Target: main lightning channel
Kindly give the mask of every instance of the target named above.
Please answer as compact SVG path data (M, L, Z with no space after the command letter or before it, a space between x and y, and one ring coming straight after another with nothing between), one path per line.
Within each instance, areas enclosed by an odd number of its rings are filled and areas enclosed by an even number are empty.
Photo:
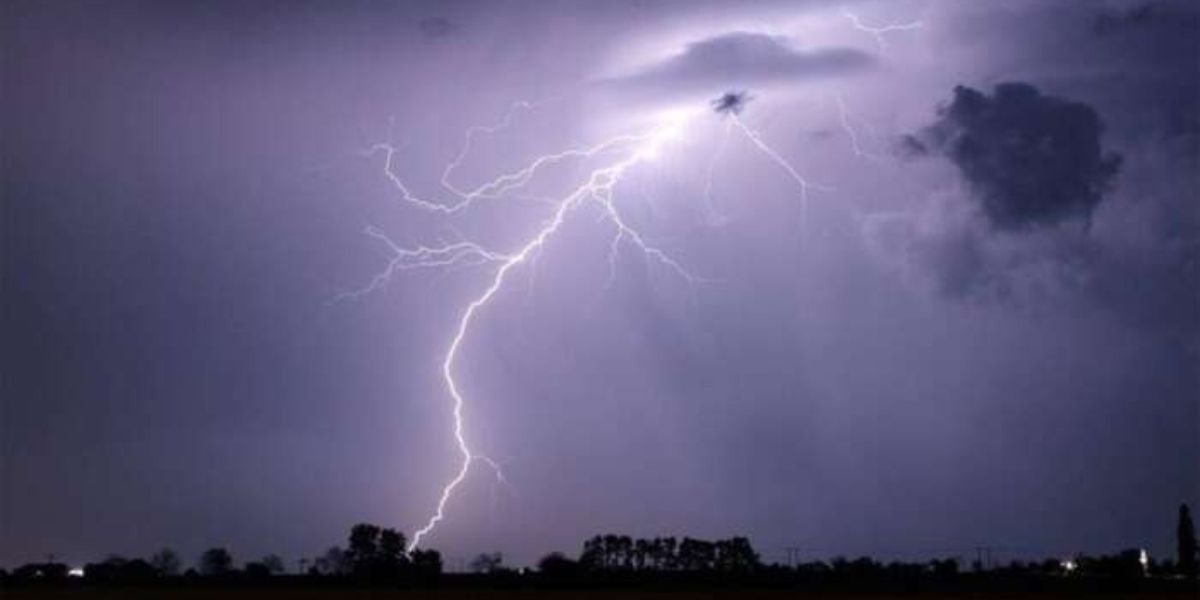
M384 174L401 195L404 201L420 209L451 215L463 212L480 199L497 199L528 184L538 172L544 168L572 158L579 159L589 158L617 147L639 141L637 136L628 135L616 136L589 148L573 148L556 153L541 156L519 170L504 174L469 191L463 191L449 181L450 174L464 158L470 148L472 136L468 135L459 156L442 172L441 185L455 196L453 202L443 203L424 199L414 194L397 173L394 164L394 158L400 149L390 142L378 143L368 148L367 155L384 154ZM490 127L474 127L472 132L495 132L507 126L507 118L501 125Z
M758 132L750 128L735 114L728 114L727 117L746 137L753 145L778 165L798 184L801 194L801 224L802 230L807 230L807 218L809 199L808 193L810 188L821 191L830 192L834 188L810 182L780 154L764 141Z
M491 126L476 126L467 131L462 149L442 173L441 186L454 196L448 203L426 200L411 192L393 166L398 148L389 142L373 145L367 154L385 153L383 173L406 203L418 209L450 215L460 214L480 199L497 199L513 194L528 184L540 170L568 159L592 159L619 153L615 163L592 170L582 183L559 201L550 217L515 252L498 252L471 241L458 241L436 245L400 246L376 228L368 227L366 233L384 245L391 254L387 266L364 287L339 295L335 300L358 298L384 288L395 274L405 270L491 264L496 267L486 288L469 302L461 314L441 364L441 376L452 401L453 437L460 460L453 476L442 488L434 511L422 527L415 531L407 549L411 552L445 519L448 503L476 463L483 463L495 472L499 481L506 481L498 462L473 449L466 434L464 412L466 399L454 372L466 338L482 310L503 290L515 268L535 259L551 238L560 230L571 211L586 202L593 202L614 229L609 251L610 282L615 275L617 261L622 242L629 244L690 284L707 281L690 273L681 263L653 244L624 218L614 200L614 189L632 167L657 159L665 146L682 135L685 124L700 111L676 111L663 116L645 133L616 135L591 146L573 148L535 158L525 166L465 192L450 182L451 173L467 158L474 135L495 133L509 127L516 111L532 107L529 103L517 102L501 122ZM722 149L732 128L738 129L754 146L782 168L799 185L803 215L807 213L809 188L828 191L832 189L811 183L735 114L728 114ZM710 163L705 195L710 194L712 165Z
M925 25L923 21L918 20L905 23L893 23L880 26L872 26L866 25L855 13L843 8L842 15L851 22L853 28L860 31L870 34L875 39L878 50L881 55L885 53L887 49L887 43L885 34L902 31L910 31L923 28Z
M590 157L614 148L627 147L627 156L613 165L593 170L585 182L565 197L558 205L550 219L513 254L495 254L473 245L462 247L461 255L500 263L489 284L480 295L471 301L461 315L441 366L442 377L453 402L454 439L461 459L454 477L442 488L434 513L422 527L415 532L408 547L410 552L445 519L447 504L476 461L487 463L502 477L498 463L472 450L465 434L464 413L465 398L454 373L455 364L471 326L484 307L501 291L513 270L534 256L562 226L571 210L587 200L596 201L615 228L614 248L623 240L629 240L642 251L690 282L698 280L666 253L646 242L645 238L622 217L613 201L613 189L628 170L639 163L656 158L663 145L678 135L683 124L681 117L673 117L645 134L616 136L589 148L572 150L540 157L516 175L504 175L476 190L487 190L461 196L462 201L447 208L413 197L396 176L390 176L407 200L418 207L445 212L456 212L484 193L500 194L525 185L540 166L568 157ZM424 251L430 257L444 256L452 247L447 245L436 252ZM412 257L413 251L400 252L398 248L395 256ZM387 171L391 174L390 162L392 151L388 150ZM441 262L454 261L455 254Z

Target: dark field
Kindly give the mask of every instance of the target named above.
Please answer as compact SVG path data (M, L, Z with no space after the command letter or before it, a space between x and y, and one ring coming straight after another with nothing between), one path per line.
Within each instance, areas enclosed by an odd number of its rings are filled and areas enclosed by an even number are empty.
M341 588L309 589L264 588L33 588L0 590L0 596L6 600L42 599L53 600L127 599L134 600L165 598L188 600L199 600L211 598L262 598L272 600L374 599L378 598L451 600L468 599L498 600L567 598L589 600L603 600L621 598L653 600L743 599L754 600L781 600L791 598L832 598L840 600L881 600L897 598L969 598L983 600L1074 598L1169 598L1173 599L1196 598L1194 592L1116 592L1112 593L1000 592L856 593L794 590L756 590L734 589L708 590L507 590L481 589L432 589L398 590Z

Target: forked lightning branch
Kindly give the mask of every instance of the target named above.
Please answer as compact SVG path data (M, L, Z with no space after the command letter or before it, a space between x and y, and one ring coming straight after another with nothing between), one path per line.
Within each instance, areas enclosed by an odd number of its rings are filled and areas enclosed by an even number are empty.
M477 321L485 317L489 303L505 290L515 271L549 248L549 243L578 208L585 204L597 206L613 232L608 254L610 274L615 271L621 247L631 247L691 284L699 281L681 263L648 240L620 211L614 197L618 186L629 172L681 142L689 125L708 112L703 108L663 112L648 129L604 139L590 146L571 148L531 159L523 168L503 174L471 190L462 190L451 181L454 170L470 157L472 141L480 134L495 133L510 126L515 111L530 109L533 105L519 101L497 125L473 127L467 131L462 149L443 171L440 183L447 197L438 201L417 196L405 182L396 161L400 150L388 142L372 146L369 154L383 157L383 175L393 185L402 201L415 209L443 214L450 218L469 210L477 201L502 199L523 190L539 172L572 159L602 162L554 204L551 214L538 229L516 248L494 249L470 240L430 246L406 246L395 242L377 228L367 228L367 234L382 243L391 254L387 265L364 288L342 294L339 299L356 298L377 291L402 271L467 266L490 267L488 283L463 308L445 346L440 372L449 398L453 419L452 434L459 458L457 469L442 488L432 515L413 535L408 550L414 549L447 517L447 505L474 465L484 464L502 478L499 464L474 448L466 432L467 400L458 381L459 355ZM738 117L749 98L745 93L731 92L712 102L712 108L798 184L802 209L807 204L809 188L814 186Z

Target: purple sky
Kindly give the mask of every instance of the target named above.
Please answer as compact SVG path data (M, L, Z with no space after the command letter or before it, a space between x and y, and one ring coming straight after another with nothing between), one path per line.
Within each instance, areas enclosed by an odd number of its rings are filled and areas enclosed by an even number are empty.
M491 283L494 264L402 272L365 297L333 303L340 293L361 288L388 265L388 247L363 232L373 226L404 247L471 240L502 253L516 250L605 156L548 168L523 191L450 217L406 205L370 145L395 143L394 172L418 195L452 203L438 181L471 126L499 123L515 100L542 101L495 134L480 136L452 180L467 189L549 153L652 127L664 110L698 110L653 161L639 162L615 188L614 201L634 227L698 278L693 284L625 244L609 283L612 227L594 207L575 210L533 263L520 265L470 328L455 368L472 445L503 465L507 486L475 468L447 506L447 519L425 540L450 560L497 549L519 565L599 532L749 537L768 561L797 546L813 557L867 553L890 559L961 555L987 544L1003 559L1147 547L1155 557L1171 552L1176 505L1200 500L1200 9L1193 2L901 1L845 2L5 2L0 9L2 195L0 566L54 556L71 563L174 546L190 562L203 548L224 544L241 560L276 552L290 561L342 542L351 523L370 520L411 533L425 522L458 463L441 363L463 309ZM807 211L789 174L706 105L730 89L751 94L741 119L810 182ZM876 36L855 28L846 10L868 25L921 21L921 27Z

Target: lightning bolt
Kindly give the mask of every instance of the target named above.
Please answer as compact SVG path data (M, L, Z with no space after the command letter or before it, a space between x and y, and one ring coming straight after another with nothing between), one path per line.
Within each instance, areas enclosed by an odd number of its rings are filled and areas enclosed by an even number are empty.
M545 102L533 102L519 101L514 103L503 120L495 125L470 127L465 135L464 143L457 156L444 168L440 182L442 186L454 196L454 201L447 203L430 201L413 194L397 172L394 161L400 149L389 141L373 145L364 153L369 156L382 153L384 157L384 175L398 191L405 202L420 209L451 215L463 212L480 199L499 199L528 184L540 170L566 160L588 158L620 146L639 142L638 136L626 135L614 137L590 148L572 148L557 153L540 156L519 170L499 176L473 189L464 191L450 181L453 171L459 167L471 150L473 138L482 133L494 134L510 127L516 111L532 109Z
M838 109L838 113L840 125L850 141L852 151L856 156L878 164L883 163L884 159L880 156L863 149L859 138L859 134L851 122L852 116L847 107L841 94L835 94L834 96ZM858 119L872 137L874 137L874 132L869 123Z
M460 462L451 479L442 487L433 514L413 535L407 550L412 551L446 518L447 505L474 465L480 463L492 469L501 483L506 482L499 463L474 449L467 438L465 414L466 398L455 375L458 359L473 325L491 302L504 289L518 267L533 262L567 220L571 213L585 203L599 208L601 216L614 228L609 250L609 283L614 277L621 247L628 245L692 285L707 281L690 273L680 262L653 244L623 216L615 201L614 190L632 168L657 159L666 146L680 137L686 124L701 111L676 111L663 115L652 128L640 133L614 136L592 145L539 156L520 169L503 175L470 190L463 190L451 182L452 172L466 160L474 138L483 134L494 134L510 126L516 112L532 108L533 103L515 102L503 120L494 125L473 127L467 131L461 150L442 172L441 185L451 196L450 202L436 202L416 196L397 172L394 161L400 150L390 142L377 144L365 151L370 156L383 153L383 176L392 184L403 202L417 209L449 215L459 214L480 200L507 198L523 188L543 169L570 159L586 160L612 156L612 163L593 169L577 187L555 203L550 217L514 251L499 252L467 240L410 247L400 246L375 227L366 228L367 235L381 243L389 252L388 264L362 288L342 293L334 300L352 300L383 289L397 273L409 270L490 265L494 268L487 286L470 301L461 312L441 363L441 377L452 402L453 436ZM800 187L802 211L806 214L809 188L829 190L810 182L742 120L731 113L719 152L725 147L731 130L737 128L754 146L782 168ZM710 194L714 158L709 166L705 195Z
M727 147L733 127L732 121L726 121L721 140L710 158L706 172L705 182L703 194L705 215L709 224L720 225L725 223L727 219L717 210L713 200L713 176L716 165Z
M614 188L630 169L643 162L657 159L665 144L678 137L690 113L675 113L665 116L654 128L639 134L615 136L589 147L571 149L538 157L519 170L502 175L469 191L462 190L451 182L451 175L469 154L472 141L477 135L495 133L509 126L516 111L533 107L530 103L519 102L498 125L473 127L467 131L462 149L442 173L441 185L454 196L449 203L434 202L415 195L396 172L394 161L399 149L389 142L373 145L367 154L384 154L384 175L393 185L404 202L419 209L451 215L463 212L478 200L502 198L526 186L541 169L569 159L587 159L619 152L621 158L610 165L593 170L579 186L558 202L550 218L514 252L496 252L473 242L461 241L432 246L401 247L376 228L368 227L367 234L384 244L391 254L387 266L364 287L339 295L336 300L357 298L384 288L394 275L403 270L491 264L495 266L489 285L469 303L461 314L441 364L441 376L452 401L453 435L460 459L458 469L441 491L434 513L413 535L408 549L413 551L445 518L447 504L474 464L482 463L491 468L503 483L503 473L497 462L473 449L467 439L464 414L466 399L455 376L456 363L472 325L490 302L505 286L515 269L533 259L560 229L571 211L586 202L594 203L615 229L609 256L610 266L614 271L621 243L631 244L646 255L691 283L702 281L663 250L653 245L623 217L614 200Z
M901 31L909 31L919 29L924 27L924 23L920 20L904 23L889 24L880 26L867 26L856 14L851 12L847 9L842 9L842 15L849 20L854 28L860 31L870 34L875 40L880 54L885 54L887 46L885 34Z
M453 437L459 460L453 475L442 487L433 513L413 535L406 550L414 551L446 517L447 505L475 465L481 464L494 471L498 483L507 483L500 464L473 448L466 433L466 398L455 375L459 357L474 324L491 302L505 289L515 271L527 263L533 268L541 252L567 221L570 214L585 203L599 208L601 217L611 225L613 232L608 251L609 274L606 288L614 281L621 249L629 245L691 285L709 281L691 274L680 262L653 244L623 216L615 201L615 189L629 171L643 163L657 159L667 144L680 137L687 122L704 110L671 112L661 116L654 126L640 133L617 135L589 146L575 147L537 157L520 168L473 187L457 185L452 178L472 152L474 141L481 136L497 134L511 128L519 113L536 108L541 102L515 101L499 122L467 128L460 150L442 171L439 184L449 197L446 201L427 200L407 186L396 162L402 149L389 140L366 148L365 156L383 155L383 174L403 203L416 209L451 217L462 214L479 202L514 198L544 170L567 161L612 160L608 164L591 170L578 186L561 199L525 198L547 202L553 207L549 217L513 251L498 251L469 240L439 241L435 244L408 246L397 244L378 228L367 226L366 235L380 243L388 253L387 265L363 287L339 294L333 301L353 300L385 289L395 275L408 270L489 266L493 269L487 285L467 303L459 316L441 363L441 377L452 403ZM810 190L833 191L831 187L812 183L805 176L738 116L737 111L718 109L726 118L723 138L708 163L703 192L706 211L712 216L713 174L735 128L756 149L779 167L799 187L802 239L806 238ZM843 8L842 14L855 29L872 35L881 55L887 50L887 34L918 29L925 25L920 21L873 26L866 25L857 15ZM844 101L837 95L840 122L856 156L876 162L880 158L863 150ZM536 269L530 271L531 290ZM723 220L714 216L716 225Z
M809 188L826 192L834 191L833 187L811 183L779 153L766 143L758 132L748 127L737 114L729 113L726 118L730 120L745 136L754 146L778 165L788 174L790 178L798 184L801 197L801 223L802 233L807 230L807 216L809 200Z

